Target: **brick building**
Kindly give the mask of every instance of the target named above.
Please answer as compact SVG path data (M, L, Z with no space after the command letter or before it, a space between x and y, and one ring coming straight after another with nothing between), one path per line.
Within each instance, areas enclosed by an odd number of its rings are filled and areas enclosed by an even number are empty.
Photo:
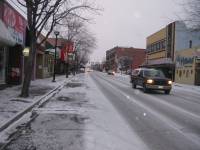
M106 51L106 65L107 69L109 68L113 68L115 72L125 71L131 69L131 68L133 69L138 68L140 64L142 64L145 60L146 55L145 54L146 49L137 48L129 47L118 47L118 46Z

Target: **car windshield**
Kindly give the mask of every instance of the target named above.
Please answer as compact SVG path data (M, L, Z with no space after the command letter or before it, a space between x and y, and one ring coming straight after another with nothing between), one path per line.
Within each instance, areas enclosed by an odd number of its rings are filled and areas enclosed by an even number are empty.
M156 70L144 70L144 77L160 77L164 78L165 77L162 71Z

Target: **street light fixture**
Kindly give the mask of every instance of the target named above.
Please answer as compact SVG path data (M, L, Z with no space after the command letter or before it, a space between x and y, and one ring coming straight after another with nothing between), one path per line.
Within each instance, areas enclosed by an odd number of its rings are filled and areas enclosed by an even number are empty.
M54 62L54 71L53 78L52 82L57 82L55 81L55 77L56 69L55 71L56 67L56 56L57 42L57 36L59 35L59 31L55 31L54 34L56 35L55 46L55 52L54 57L55 55Z

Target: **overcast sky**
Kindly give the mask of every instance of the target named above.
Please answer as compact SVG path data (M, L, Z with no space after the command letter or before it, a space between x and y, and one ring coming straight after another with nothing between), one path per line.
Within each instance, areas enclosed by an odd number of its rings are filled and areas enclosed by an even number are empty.
M101 62L106 56L106 51L117 46L121 46L139 48L146 48L146 39L147 37L165 27L170 23L178 19L177 18L174 12L178 13L182 10L180 6L174 2L183 2L183 0L96 0L95 3L103 7L104 11L100 15L90 16L94 18L95 24L89 24L89 29L94 33L95 33L98 40L98 47L90 57L90 61L95 62ZM8 2L12 4L12 0L7 0ZM23 15L25 14L21 12ZM15 5L12 6L16 7Z
M177 19L175 12L180 12L182 8L173 1L175 0L96 0L96 4L101 5L105 10L101 14L101 16L94 16L96 24L90 24L91 29L96 35L98 39L98 47L95 51L90 58L91 61L97 61L101 62L106 55L106 51L116 46L122 46L138 48L146 48L146 37L152 34L165 27L170 23ZM176 0L176 2L182 2L182 0Z

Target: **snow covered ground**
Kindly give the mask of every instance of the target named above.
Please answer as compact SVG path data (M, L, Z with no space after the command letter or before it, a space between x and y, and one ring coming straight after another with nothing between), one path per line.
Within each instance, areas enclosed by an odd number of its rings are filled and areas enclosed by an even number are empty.
M90 119L92 119L93 123L86 126L92 132L85 132L87 138L89 138L85 140L91 142L88 142L86 147L93 148L98 139L98 149L102 148L101 146L106 144L108 148L109 146L113 148L113 145L109 145L109 143L103 143L108 139L114 140L110 143L116 143L121 142L121 140L125 141L124 145L121 143L117 146L125 146L124 149L129 149L133 145L135 145L135 149L147 149L144 143L142 143L134 132L130 128L123 120L119 115L115 115L115 117L110 118L111 114L116 114L117 112L104 96L88 75L87 71L85 74L78 74L74 77L70 75L68 79L64 76L66 75L56 76L56 82L52 82L52 78L40 79L31 82L30 91L30 98L20 98L19 96L21 91L22 85L10 87L4 90L0 91L0 129L4 126L14 118L23 112L28 108L34 105L42 99L42 102L52 97L55 91L63 89L64 85L69 84L73 82L78 82L74 80L76 80L78 76L80 82L86 85L87 90L84 91L86 98L87 97L91 107L95 107L95 111L91 108L88 110L83 109L77 110L80 114L84 111ZM173 83L173 90L180 88L184 91L190 93L200 92L200 86L196 86L177 83ZM77 90L79 88L71 88L65 92L76 93L81 93L83 89ZM118 76L126 78L126 80L129 80L129 75L114 74ZM74 110L74 108L70 107L68 109ZM98 138L100 134L102 138ZM0 135L4 133L0 133Z

